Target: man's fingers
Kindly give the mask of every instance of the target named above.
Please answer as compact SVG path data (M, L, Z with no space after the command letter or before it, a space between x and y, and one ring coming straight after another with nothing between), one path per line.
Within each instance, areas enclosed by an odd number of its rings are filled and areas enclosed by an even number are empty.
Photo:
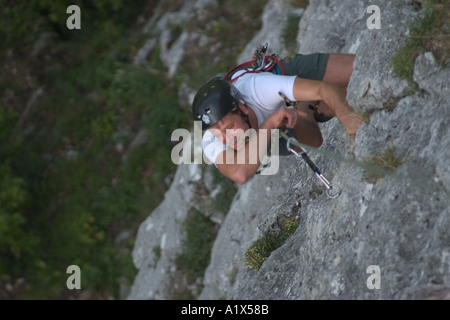
M299 116L303 117L307 117L308 116L305 112L295 109L293 110L296 111Z
M282 119L280 123L280 126L285 126L289 128L293 128L296 124L298 116L305 117L309 116L305 112L294 109L287 108L283 105L279 110L281 113Z
M295 125L297 121L297 115L295 114L289 114L285 119L287 120L286 127L291 128L293 128Z

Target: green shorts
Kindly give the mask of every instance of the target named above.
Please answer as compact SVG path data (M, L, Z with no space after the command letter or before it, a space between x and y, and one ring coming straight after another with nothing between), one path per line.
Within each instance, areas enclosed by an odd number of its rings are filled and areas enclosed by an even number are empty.
M280 60L283 67L286 75L295 75L299 77L314 80L323 80L325 73L328 60L330 54L322 53L315 53L306 55L298 54L293 57L287 57Z

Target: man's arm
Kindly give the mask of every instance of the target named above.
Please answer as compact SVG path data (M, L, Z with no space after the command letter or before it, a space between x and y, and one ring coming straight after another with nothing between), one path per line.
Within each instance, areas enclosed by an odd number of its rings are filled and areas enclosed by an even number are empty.
M245 147L237 151L233 149L228 149L222 152L217 156L216 161L217 167L222 174L239 184L244 184L253 176L261 165L261 161L267 152L267 145L271 138L271 129L275 129L285 125L287 128L293 128L297 121L297 116L307 116L303 112L293 109L289 109L285 107L281 107L266 119L256 131L255 135L251 137ZM265 138L268 143L260 145L259 140ZM256 160L252 162L249 160L253 160L255 155L250 153L256 151L257 155Z
M321 100L325 102L334 113L335 115L345 128L348 134L353 135L356 133L363 121L361 117L349 106L343 93L337 86L326 82L299 78L294 81L293 95L296 101L314 101Z

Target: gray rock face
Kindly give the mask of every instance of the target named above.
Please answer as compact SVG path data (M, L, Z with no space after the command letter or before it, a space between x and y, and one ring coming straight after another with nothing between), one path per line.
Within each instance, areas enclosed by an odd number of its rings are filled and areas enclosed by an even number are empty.
M174 280L176 276L174 261L180 252L183 234L182 229L182 221L186 218L189 208L188 204L192 201L195 196L193 187L192 189L185 186L198 181L202 178L201 168L197 166L190 166L185 165L179 167L170 188L167 192L163 201L140 226L133 254L133 259L135 266L140 269L128 298L131 299L164 299L173 293ZM183 282L178 285L182 286Z
M409 22L418 15L408 1L311 1L301 19L298 36L299 52L350 52L356 54L354 72L349 85L347 98L351 106L360 111L371 111L370 121L361 126L353 142L336 119L320 124L325 141L321 148L307 151L311 158L331 183L342 190L335 200L318 191L325 189L304 162L294 156L281 157L278 175L256 176L238 189L229 211L223 220L212 250L211 261L205 272L199 299L446 299L450 299L450 123L449 99L450 95L450 70L439 68L432 53L428 52L417 57L413 77L421 92L410 93L409 84L393 75L391 59L403 44ZM135 264L140 270L128 299L167 299L170 286L182 285L171 276L175 270L173 260L182 238L179 220L186 216L186 208L194 203L195 185L186 181L203 180L198 165L185 165L179 167L172 186L163 202L140 227L134 252ZM276 230L278 221L286 216L299 218L299 225L295 233L270 255L259 270L251 269L244 264L244 255L249 246L265 232ZM395 155L403 160L403 164L387 175L374 181L367 179L367 158L384 152L389 146L395 147ZM368 29L366 23L370 15L366 10L369 5L378 5L381 10L381 29ZM155 267L151 250L157 244L164 252ZM380 274L379 288L373 288L372 275ZM396 102L396 108L386 109L384 104ZM271 0L267 7L283 2Z

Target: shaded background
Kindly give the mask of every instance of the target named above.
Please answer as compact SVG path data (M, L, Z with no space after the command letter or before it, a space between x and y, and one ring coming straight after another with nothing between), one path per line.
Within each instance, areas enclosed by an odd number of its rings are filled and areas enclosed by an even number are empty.
M168 68L161 60L158 45L137 65L135 61L138 52L145 44L153 30L143 31L147 22L158 11L162 13L180 10L183 4L180 0L161 1L151 0L49 1L0 1L0 184L0 299L64 299L68 298L117 299L121 297L121 289L130 285L136 273L130 253L138 225L160 202L171 181L175 168L170 159L170 151L174 144L169 138L175 128L190 128L192 124L188 99L179 96L180 87L188 82L191 93L211 74L230 68L244 46L261 24L259 17L266 1L218 1L204 18L187 25L172 23L170 27L171 39L176 39L183 29L195 30L217 40L215 51L207 53L201 46L194 48L179 65L177 73L169 77ZM68 265L80 265L82 292L66 288ZM77 4L81 10L81 30L66 28L67 6ZM234 35L244 23L247 31L238 38Z

